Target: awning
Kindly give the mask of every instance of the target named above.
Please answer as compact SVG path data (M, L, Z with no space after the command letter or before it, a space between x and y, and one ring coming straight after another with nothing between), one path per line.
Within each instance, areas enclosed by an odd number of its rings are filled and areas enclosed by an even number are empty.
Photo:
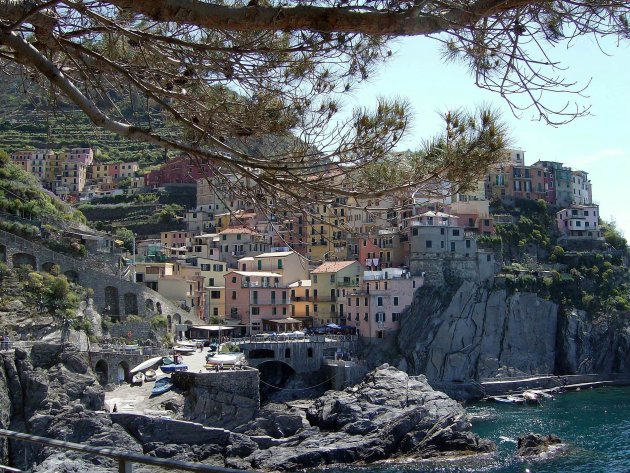
M297 319L288 317L290 318L276 319L262 319L266 322L274 323L279 324L290 324L301 323L301 321Z
M213 325L202 325L198 326L190 326L189 329L196 329L208 331L219 331L232 330L236 327L231 326Z

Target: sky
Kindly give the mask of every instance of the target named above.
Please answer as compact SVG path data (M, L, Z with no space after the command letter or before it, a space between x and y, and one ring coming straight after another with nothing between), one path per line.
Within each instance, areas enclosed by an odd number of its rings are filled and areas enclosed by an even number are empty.
M582 38L570 48L559 46L550 49L549 54L569 69L564 72L566 77L583 85L590 84L581 103L591 106L591 115L557 127L533 119L533 112L526 112L519 118L513 116L508 106L499 95L477 88L465 64L444 62L440 55L440 44L424 37L399 39L392 48L394 54L393 59L383 64L369 81L359 86L346 101L347 106L371 106L379 96L405 98L411 103L413 114L412 128L402 144L404 148L417 148L421 141L438 133L442 122L438 114L448 109L463 108L474 110L477 106L488 104L499 110L508 127L514 148L524 150L526 164L532 164L540 159L558 161L570 167L587 171L592 182L594 201L600 205L600 214L606 221L613 219L626 237L630 237L630 214L628 198L624 192L630 185L630 121L628 117L630 105L630 44L618 45L610 40L603 44L604 54L592 38Z

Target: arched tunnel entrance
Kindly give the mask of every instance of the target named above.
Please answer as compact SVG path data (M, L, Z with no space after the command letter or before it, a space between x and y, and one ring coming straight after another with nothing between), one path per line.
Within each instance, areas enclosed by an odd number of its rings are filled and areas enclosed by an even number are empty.
M95 368L95 372L100 385L103 386L107 385L109 379L108 366L106 361L101 359L96 363Z
M296 374L294 369L285 362L274 360L270 360L264 362L257 366L260 376L260 387L259 389L261 401L263 403L274 401L278 401L282 399L296 399L293 397L285 397L291 395L291 391L292 381ZM255 350L261 352L264 350Z

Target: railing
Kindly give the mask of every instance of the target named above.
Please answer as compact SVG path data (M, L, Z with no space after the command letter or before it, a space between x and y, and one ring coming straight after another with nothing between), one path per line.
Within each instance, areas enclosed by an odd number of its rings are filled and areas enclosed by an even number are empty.
M70 450L113 459L118 461L118 469L119 473L133 473L134 463L162 467L166 469L182 471L220 473L248 473L247 470L239 470L196 463L187 462L176 460L153 457L141 454L117 449L97 447L43 437L26 434L4 429L0 429L0 435L13 440L27 442L54 448L58 448L64 450ZM20 470L10 467L0 466L0 470L19 472Z

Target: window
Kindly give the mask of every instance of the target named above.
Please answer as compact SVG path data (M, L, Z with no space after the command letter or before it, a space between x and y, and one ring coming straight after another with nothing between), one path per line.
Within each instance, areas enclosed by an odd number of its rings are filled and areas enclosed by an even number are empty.
M282 269L283 267L283 263L282 259L278 259L277 262L277 267L278 269Z
M413 228L412 231L413 236L417 236L418 234L418 230L417 228Z
M220 297L220 291L211 291L211 299L219 299Z
M214 309L213 307L213 314L214 316L218 316L219 314L219 310L216 306Z
M263 261L259 260L257 262L257 269L260 270L262 269L262 262Z
M398 306L399 304L399 297L395 296L393 299L393 304L394 306Z
M316 313L318 312L318 304L313 304L313 312Z
M307 351L307 357L309 358L313 358L313 348L308 348Z
M466 248L471 248L471 240L466 240Z
M358 308L359 304L359 299L358 296L355 300L355 306L357 306Z
M394 312L393 314L392 312L392 321L394 322L398 322L400 319L400 313L398 313Z
M445 229L443 228L440 229L440 234L443 235L445 234Z
M290 348L286 348L284 354L284 358L291 358L291 352Z
M335 274L331 274L330 277L330 283L335 283Z
M237 234L236 237L237 240L241 240L242 236L241 234Z
M237 279L236 277L232 277L232 283L236 283Z
M210 270L211 265L209 264L201 264L200 267L201 271L210 271L211 269Z
M213 271L217 271L218 272L223 271L224 268L222 264L214 264L213 267Z
M260 313L260 308L258 307L252 307L251 310L251 315L259 315Z
M316 285L318 281L317 279L317 275L313 275L313 281Z
M235 300L236 298L236 291L232 291L232 299Z
M426 243L426 247L427 249L432 248L432 242L431 240L427 240Z
M455 236L460 236L460 231L459 229L455 229L453 230L452 231L452 235Z
M455 242L451 242L450 245L450 250L451 252L455 252Z
M378 297L377 300L377 305L379 306L383 306L383 299L382 297Z

